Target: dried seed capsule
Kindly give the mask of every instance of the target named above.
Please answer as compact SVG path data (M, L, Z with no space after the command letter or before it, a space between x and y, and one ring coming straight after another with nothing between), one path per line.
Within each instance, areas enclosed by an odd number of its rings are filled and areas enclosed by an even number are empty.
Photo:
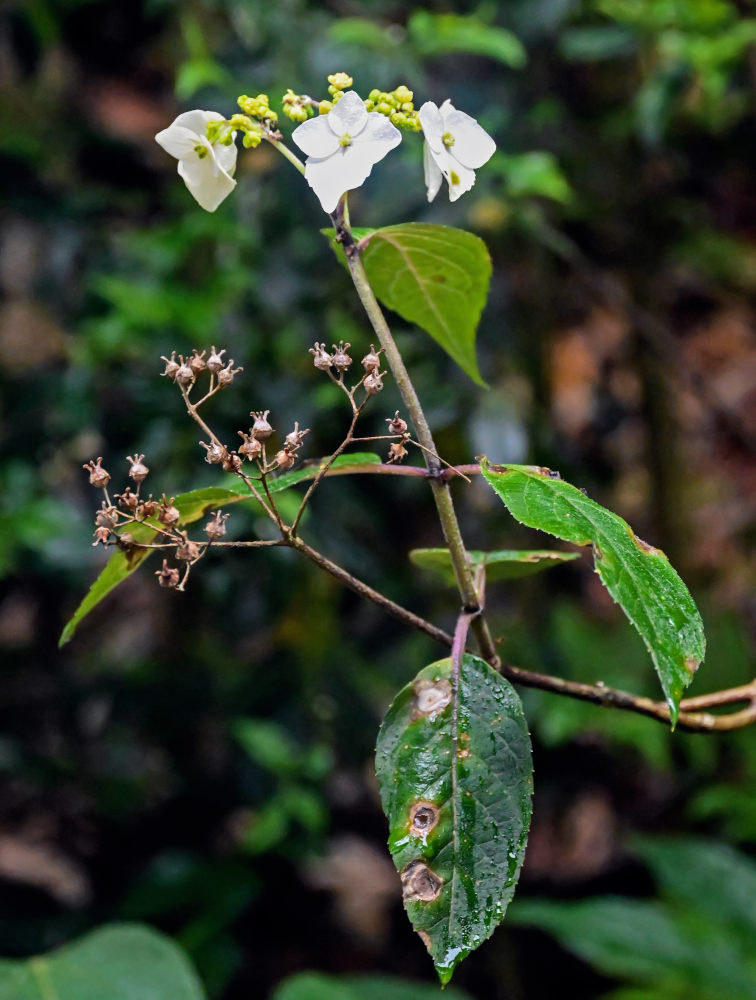
M402 419L399 415L399 411L397 410L393 418L385 418L388 425L389 432L392 434L404 434L407 430L408 426L405 420Z
M162 374L162 376L166 376L173 381L175 381L175 377L180 365L175 359L177 353L173 350L170 360L164 356L161 356L161 360L165 362L166 366L165 370Z
M387 463L400 462L408 453L402 442L394 442L390 445Z
M251 429L251 434L259 440L263 441L270 437L273 432L273 429L268 420L269 409L264 411L253 411L249 414L256 418Z
M141 517L149 517L153 516L159 507L159 503L152 498L151 494L149 499L144 501L141 506Z
M91 545L96 546L99 544L105 545L108 543L111 533L110 528L104 526L100 526L95 529L94 536L95 540Z
M215 442L207 443L200 441L199 444L206 450L205 461L209 464L218 464L222 463L227 453L225 448L221 445Z
M367 375L364 380L363 385L368 396L376 394L383 389L383 383L382 381L385 374L377 371Z
M363 358L361 362L366 373L371 374L378 371L380 364L380 355L375 350L374 345L370 344L370 351Z
M211 518L206 524L204 528L205 532L212 541L226 535L226 522L229 517L229 513L223 514L220 510L213 513Z
M249 435L241 431L236 432L243 439L243 443L238 450L240 454L250 461L256 459L261 455L262 449L262 444L253 435L252 429Z
M131 487L127 487L122 494L116 494L115 497L118 501L118 505L125 510L135 511L139 503L139 499L137 495L132 492Z
M242 468L242 460L238 454L232 451L228 451L226 450L221 463L223 470L227 472L236 473Z
M207 367L210 372L214 374L218 373L225 365L222 356L226 352L225 348L218 351L212 346L210 355L207 360Z
M167 526L171 525L178 521L180 517L180 511L174 505L174 497L168 499L164 493L161 500L160 507L157 513L157 517L160 522Z
M217 372L217 378L219 386L225 386L232 383L235 375L244 370L243 367L233 368L233 359L228 362L227 366Z
M180 532L181 541L177 547L176 552L176 558L183 561L190 562L196 561L200 555L200 548L197 542L189 539L186 532Z
M313 348L308 349L313 356L313 363L316 368L320 370L327 371L333 365L333 359L331 355L326 352L324 343L320 344L316 342Z
M166 560L164 558L161 570L156 571L155 575L158 577L158 582L161 587L170 588L174 588L178 586L179 578L179 570L174 567L169 567Z
M201 354L194 348L193 355L188 359L188 363L196 377L207 368L207 364L205 360L206 351L203 350Z
M190 365L184 361L183 356L179 354L179 359L181 363L175 374L175 381L181 386L185 387L191 385L195 379L195 374Z
M280 471L285 471L291 468L295 461L294 455L292 453L287 447L277 452L275 457L275 461L277 464Z
M148 468L143 462L144 454L138 454L134 456L127 456L127 460L130 464L128 476L138 483L145 479L149 472Z
M294 430L285 436L285 446L291 450L296 450L301 446L304 436L309 432L309 428L300 431L298 422L295 421Z
M96 512L95 521L96 526L111 529L117 525L118 521L118 511L114 506L109 505L103 500L100 510Z
M352 358L348 355L347 351L351 344L340 341L338 346L334 344L333 347L334 353L332 357L333 366L340 372L346 372L352 363Z
M105 488L108 484L111 478L109 473L101 466L102 458L100 455L96 460L92 460L88 463L81 466L90 473L89 478L90 484L98 488Z

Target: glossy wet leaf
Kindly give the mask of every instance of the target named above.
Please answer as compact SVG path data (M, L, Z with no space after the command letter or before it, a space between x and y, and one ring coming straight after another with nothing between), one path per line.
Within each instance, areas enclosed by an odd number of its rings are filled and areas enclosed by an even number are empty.
M99 929L72 943L47 954L20 961L0 961L0 1000L204 1000L205 993L189 962L179 948L169 939L147 927L133 924L114 924Z
M383 721L378 738L376 764L383 806L389 821L389 849L402 878L404 902L410 920L428 948L442 983L448 982L456 966L494 932L513 895L524 854L531 812L532 770L530 738L519 698L513 687L482 660L466 653L456 680L450 658L429 665L396 696Z
M562 552L551 550L499 550L487 552L476 550L468 550L469 562L474 569L483 564L486 569L486 581L492 582L523 577L579 558L579 553ZM415 565L440 577L451 586L455 586L455 578L449 550L444 548L412 549L409 554L410 559Z
M652 658L669 706L673 726L677 719L680 699L705 655L705 639L700 615L687 588L662 552L639 539L625 521L546 469L530 466L495 466L482 459L481 472L515 518L524 524L578 545L592 545L596 569L602 581L641 636Z
M488 250L480 238L466 231L446 226L421 223L409 223L373 230L354 230L355 239L363 241L362 257L366 273L375 294L382 304L427 332L476 383L485 385L478 368L475 352L475 340L478 323L487 298L492 268ZM342 263L344 258L331 230L323 230Z
M384 975L335 976L312 972L304 972L291 977L278 986L271 1000L435 1000L471 1000L470 995L453 987L443 990L438 986Z
M139 568L156 550L136 549L128 553L116 550L93 583L62 632L59 642L61 647L71 639L80 623L112 590ZM194 523L211 511L241 502L257 506L257 502L250 495L245 485L237 478L228 476L226 486L208 487L177 495L174 502L181 515L176 526L181 527ZM272 493L279 493L298 483L313 479L326 460L322 459L270 480L269 488ZM339 456L334 463L332 468L346 470L361 466L380 464L381 458L373 453L355 453ZM136 542L149 543L157 539L157 532L147 524L131 524L127 529Z

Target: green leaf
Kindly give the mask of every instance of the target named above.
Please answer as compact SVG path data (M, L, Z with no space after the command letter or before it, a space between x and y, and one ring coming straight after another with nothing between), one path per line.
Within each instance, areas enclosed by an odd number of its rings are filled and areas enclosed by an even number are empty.
M59 648L69 642L81 621L119 584L133 573L155 550L137 549L127 553L118 550L114 553L98 576L66 625L59 640ZM178 495L175 499L175 505L182 515L176 525L181 527L195 522L204 516L207 512L241 502L257 505L244 485L237 478L228 476L228 486L203 488ZM315 478L326 459L322 459L268 481L271 493L278 493L298 483ZM338 457L333 464L332 469L351 469L356 466L381 464L381 458L373 453L354 453ZM128 525L128 531L138 543L149 543L157 537L157 532L146 524Z
M204 1000L205 994L190 964L178 947L166 937L144 926L128 924L113 924L96 930L74 943L47 954L26 960L0 962L0 1000L126 1000Z
M474 15L436 14L421 10L412 14L408 22L408 35L421 55L430 56L455 52L471 53L490 57L512 68L521 68L527 63L527 54L519 39L509 31L487 23Z
M271 1000L435 1000L471 1000L470 995L453 987L442 990L437 986L382 975L372 976L352 976L340 977L311 972L304 972L288 978L278 986Z
M554 566L579 558L579 553L552 551L554 550L500 550L488 552L476 550L468 550L469 563L474 569L481 565L486 566L486 578L488 582L518 578L536 573ZM449 585L454 586L456 582L449 550L444 548L411 549L409 557L413 563L423 569L438 575Z
M503 917L514 892L524 854L531 811L532 771L530 740L519 697L510 684L478 657L465 653L457 679L450 658L429 665L398 694L385 716L378 737L376 764L383 806L389 820L389 848L402 878L404 901L410 919L428 948L442 983L448 982L456 966L490 934Z
M483 241L474 234L448 226L420 223L408 223L375 230L354 230L355 238L363 241L362 260L374 293L383 304L426 331L477 384L485 385L479 371L475 354L475 336L480 317L487 298L492 268L489 253ZM345 264L344 255L334 238L334 229L324 229L341 264Z
M529 466L494 466L484 458L481 462L481 472L515 518L524 524L578 545L592 545L596 570L611 595L640 634L652 658L669 706L673 727L677 720L680 699L705 655L705 640L702 621L691 595L663 552L640 540L624 520L584 495L579 489L563 481L548 469Z

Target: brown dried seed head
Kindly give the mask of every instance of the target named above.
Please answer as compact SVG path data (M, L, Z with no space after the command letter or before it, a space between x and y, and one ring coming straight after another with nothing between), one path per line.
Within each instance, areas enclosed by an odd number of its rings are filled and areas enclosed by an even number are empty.
M364 380L363 386L368 396L379 393L383 388L383 380L385 373L376 371L367 375Z
M173 350L170 360L164 356L161 356L161 360L165 362L166 367L165 370L162 374L162 376L166 376L175 382L175 377L180 365L175 359L177 354Z
M316 342L313 348L308 349L313 356L313 363L316 368L323 371L327 371L333 365L333 358L325 349L325 343L320 344Z
M262 441L267 440L273 432L273 428L267 420L270 410L264 411L253 411L249 414L255 418L251 431L253 436Z
M95 523L97 527L114 528L118 522L118 512L116 508L103 501L100 510L97 511L95 518Z
M127 456L127 460L130 464L128 476L138 483L145 479L149 472L148 468L143 461L145 457L143 453L132 456Z
M202 350L201 354L194 348L192 357L188 358L188 363L195 375L198 375L207 368L207 364L205 360L206 351Z
M402 442L394 442L390 444L387 464L390 464L394 462L400 462L408 453Z
M370 345L370 350L363 358L361 362L366 373L369 374L377 372L380 366L380 351L376 352L373 344Z
M191 385L195 380L195 373L190 365L184 361L183 356L179 354L179 359L181 363L175 374L174 379L178 384L185 387Z
M122 494L116 494L115 497L118 501L118 505L125 510L135 511L139 503L139 499L137 495L133 493L130 486L127 486Z
M286 435L285 440L285 445L292 450L298 449L302 444L304 435L310 432L309 428L300 431L298 422L296 420L293 431Z
M141 515L144 517L150 517L154 515L158 509L159 503L152 498L151 494L148 500L143 501L141 508Z
M215 442L207 443L200 441L199 444L206 450L205 461L209 464L221 464L226 456L226 449L221 445Z
M334 353L332 359L333 366L340 372L346 372L352 363L352 359L347 352L351 344L340 341L338 346L334 344L333 349Z
M277 452L275 456L275 461L277 464L280 471L285 471L291 468L295 462L295 458L292 452L287 447Z
M167 588L174 588L178 586L179 580L179 570L174 567L169 567L166 560L164 558L162 568L155 573L158 578L159 586Z
M96 460L92 460L81 467L89 472L89 480L90 484L98 488L105 488L108 484L111 478L109 473L101 466L102 458L100 455Z
M224 367L225 363L222 356L227 351L223 349L216 351L215 346L212 346L210 355L207 360L207 367L210 372L214 374L218 372Z
M414 683L415 698L413 700L413 710L416 717L434 715L444 710L451 703L451 686L449 681L445 679L432 681L428 678L421 678Z
M235 375L244 370L243 367L233 368L234 363L232 358L224 368L218 371L217 378L219 386L226 386L232 383Z
M109 540L111 532L110 528L103 526L98 526L93 533L95 540L91 545L96 546L99 544L106 545Z
M404 901L423 901L428 902L437 899L440 894L444 884L443 879L429 868L424 861L417 859L410 862L400 874L402 886L402 893Z
M214 513L211 518L206 524L204 528L205 532L210 539L214 540L223 536L226 534L226 522L230 515L227 513L223 513L219 510Z
M439 817L439 808L432 803L422 800L414 803L410 810L409 818L410 822L410 831L415 834L425 837L434 829L438 823Z
M407 430L408 426L406 421L400 417L398 409L393 418L385 418L388 425L389 433L394 434L404 434Z
M174 505L174 497L168 499L164 493L161 500L160 510L158 510L157 517L159 521L167 526L175 523L180 517L180 511Z
M186 532L180 532L181 540L176 550L176 558L183 561L192 562L198 560L200 553L200 548L197 542L189 539Z
M243 439L243 443L238 450L243 457L249 460L257 459L261 455L262 449L261 443L253 435L250 429L250 436L241 431L236 432Z
M242 460L238 454L232 451L226 451L221 463L224 471L233 473L237 473L242 468Z

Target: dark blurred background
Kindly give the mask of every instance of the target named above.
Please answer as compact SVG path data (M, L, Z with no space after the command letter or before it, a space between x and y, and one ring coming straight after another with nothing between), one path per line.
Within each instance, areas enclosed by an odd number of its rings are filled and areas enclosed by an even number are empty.
M360 93L407 84L421 101L451 99L495 135L499 151L460 202L425 202L420 140L410 135L350 201L356 226L427 220L473 229L491 248L495 276L477 340L488 391L479 391L426 336L395 319L395 330L447 461L464 462L477 455L549 465L627 518L642 537L666 551L700 602L710 650L691 693L747 682L753 673L756 498L756 178L756 13L746 0L516 0L497 4L263 0L30 0L0 4L0 436L0 646L2 653L0 760L0 955L24 956L50 948L104 921L135 918L170 933L187 949L213 998L263 997L296 970L389 972L433 981L429 960L402 913L371 767L377 725L394 692L442 652L285 552L234 553L203 560L184 595L159 591L149 563L100 606L61 652L57 637L105 559L90 543L96 498L80 465L99 454L122 489L130 453L146 452L151 492L170 494L216 482L158 358L215 344L245 367L232 388L211 403L213 425L231 439L251 409L271 408L274 427L308 426L306 457L329 453L347 427L343 399L311 366L311 343L349 339L360 357L372 338L352 291L318 230L328 221L298 175L268 147L239 152L238 188L213 216L198 209L153 136L183 110L199 106L231 114L237 94L267 92L275 106L286 88L325 97L327 73L349 71ZM628 977L639 985L633 998L740 997L701 980L694 967L648 994L629 939L613 943L626 965L572 947L558 928L564 902L612 894L663 913L670 933L694 943L722 924L718 911L681 904L649 859L664 834L716 849L747 869L756 844L756 733L674 735L652 721L524 690L535 746L534 825L518 898L550 899L550 934L512 921L461 968L455 981L474 996L510 1000L605 995ZM648 656L598 582L587 556L571 566L490 591L491 620L506 659L528 667L660 696ZM455 597L407 563L410 547L441 544L427 489L413 480L342 477L322 485L305 525L305 537L396 600L449 628L456 612ZM460 517L471 548L540 547L547 540L515 525L489 490L455 486ZM400 402L390 384L365 419L366 432L378 433ZM256 533L256 518L235 508L228 524L237 538ZM752 971L753 939L737 952Z

